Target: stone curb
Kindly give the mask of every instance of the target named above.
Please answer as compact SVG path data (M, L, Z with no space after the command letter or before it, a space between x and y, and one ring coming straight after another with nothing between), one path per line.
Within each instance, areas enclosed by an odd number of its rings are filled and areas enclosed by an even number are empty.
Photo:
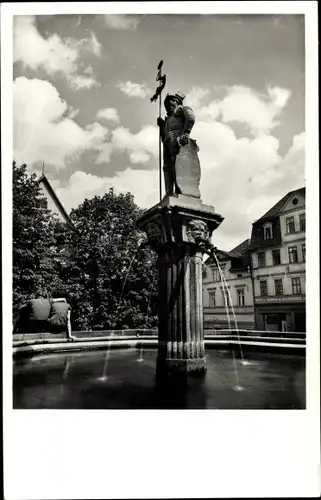
M49 343L30 341L30 343L26 341L21 345L14 345L13 350L13 358L25 356L30 356L40 354L45 354L54 352L77 351L99 350L108 347L113 349L122 348L157 347L158 342L157 339L137 338L119 340L119 339L111 341L111 339L90 341L79 340L71 342L67 341ZM294 352L305 353L305 345L300 344L263 342L255 341L238 342L238 341L226 339L205 339L205 347L209 348L222 347L222 346L239 348L240 346L244 349L252 348L254 350L258 350L288 352Z

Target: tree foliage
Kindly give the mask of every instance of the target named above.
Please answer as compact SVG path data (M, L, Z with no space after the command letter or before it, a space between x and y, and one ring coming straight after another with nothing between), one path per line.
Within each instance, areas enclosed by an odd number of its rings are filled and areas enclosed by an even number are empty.
M25 165L18 167L14 164L13 169L13 257L13 277L14 307L32 295L38 286L45 286L50 293L59 288L68 299L72 307L72 323L75 330L119 329L124 328L143 328L156 326L155 306L157 285L156 276L156 255L148 248L140 248L140 243L144 240L144 236L136 227L136 220L142 212L136 205L130 193L116 195L113 188L103 196L84 201L77 209L72 210L70 216L71 226L61 223L50 212L42 207L42 196L34 175L28 176Z
M12 278L13 288L13 308L14 314L20 305L34 295L36 289L46 287L50 282L51 288L60 286L59 274L57 270L59 253L62 249L57 236L65 231L64 227L56 217L45 207L43 194L34 174L28 176L26 165L18 166L13 162L13 274Z
M156 274L156 257L149 249L140 249L139 246L144 237L136 227L136 221L142 211L135 205L132 194L116 194L111 190L102 197L95 197L90 200L86 199L78 208L69 214L75 230L71 235L71 264L65 281L69 284L68 294L74 304L75 322L78 328L106 329L129 328L143 328L156 324L149 308L155 300L157 284L155 280Z

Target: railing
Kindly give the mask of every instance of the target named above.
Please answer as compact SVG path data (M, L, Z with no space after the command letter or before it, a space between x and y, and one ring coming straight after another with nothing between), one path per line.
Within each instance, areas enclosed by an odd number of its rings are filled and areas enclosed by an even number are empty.
M115 331L85 332L72 332L75 337L73 341L51 334L13 334L13 357L29 356L64 351L84 351L98 349L131 347L132 348L157 348L158 342L158 330L113 330ZM226 348L238 346L243 349L258 350L268 350L304 354L306 347L306 334L293 332L278 332L251 330L229 330L225 329L217 330L204 329L205 348Z
M223 336L255 336L259 337L264 336L268 336L277 338L288 337L306 338L306 332L286 332L263 330L246 329L242 328L238 330L234 328L230 329L224 328L216 329L204 327L204 337ZM140 329L138 330L122 330L88 331L77 331L71 332L79 339L83 339L94 338L98 340L104 338L118 339L123 338L143 337L158 338L158 329ZM35 333L36 334L29 333L27 334L13 334L13 343L28 340L42 340L59 341L64 338L66 338L66 334Z
M224 335L229 336L238 336L265 337L282 338L287 337L299 338L306 339L306 332L292 332L287 331L285 332L279 331L265 330L261 330L239 329L240 330L223 328L221 329L214 329L204 328L204 336L220 336Z

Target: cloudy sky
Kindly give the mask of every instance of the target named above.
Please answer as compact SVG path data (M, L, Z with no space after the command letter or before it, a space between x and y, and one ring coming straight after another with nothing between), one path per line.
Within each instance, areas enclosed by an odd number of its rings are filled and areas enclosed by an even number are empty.
M298 15L80 15L14 16L14 160L40 175L43 161L48 177L68 212L86 198L104 194L112 186L119 192L132 192L138 205L146 209L159 201L158 172L158 131L156 124L158 105L149 101L156 88L156 68L159 61L164 60L163 70L167 75L166 92L184 91L187 103L195 109L196 121L191 136L198 141L202 175L201 192L203 202L214 206L225 219L212 240L222 249L229 250L251 235L251 224L289 191L304 186L304 143L304 84L305 72L304 49L304 16Z

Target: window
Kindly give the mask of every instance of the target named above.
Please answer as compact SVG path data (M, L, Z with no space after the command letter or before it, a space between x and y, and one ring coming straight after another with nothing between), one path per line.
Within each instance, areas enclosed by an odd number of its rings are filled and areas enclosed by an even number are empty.
M220 280L219 273L218 269L213 269L212 271L212 275L213 281L218 281Z
M300 277L294 277L296 278L292 278L292 291L293 295L300 295L301 293L301 286Z
M254 230L254 239L256 240L260 240L261 238L261 227L255 227Z
M275 290L275 295L283 295L283 284L282 279L276 279L274 280Z
M272 325L278 324L278 317L277 315L267 314L266 317L266 324L274 324Z
M295 224L294 217L292 216L287 218L286 219L286 233L294 233L295 231Z
M306 259L306 255L305 244L302 244L302 259L304 263Z
M265 252L261 252L259 253L258 254L258 267L265 267L266 263L265 262Z
M237 289L237 302L238 306L244 306L245 304L245 299L244 290L242 289Z
M294 263L298 262L298 258L297 247L295 246L293 247L289 247L288 251L289 253L289 261L290 263Z
M299 215L299 221L300 231L305 231L305 213Z
M272 230L271 226L268 226L264 228L264 239L267 240L272 239Z
M209 294L209 307L216 307L216 292L214 291L210 291Z
M268 281L264 280L260 281L260 292L261 296L266 296L268 295L267 282Z
M281 264L280 254L280 250L278 249L274 250L272 250L272 253L273 265L277 265Z

